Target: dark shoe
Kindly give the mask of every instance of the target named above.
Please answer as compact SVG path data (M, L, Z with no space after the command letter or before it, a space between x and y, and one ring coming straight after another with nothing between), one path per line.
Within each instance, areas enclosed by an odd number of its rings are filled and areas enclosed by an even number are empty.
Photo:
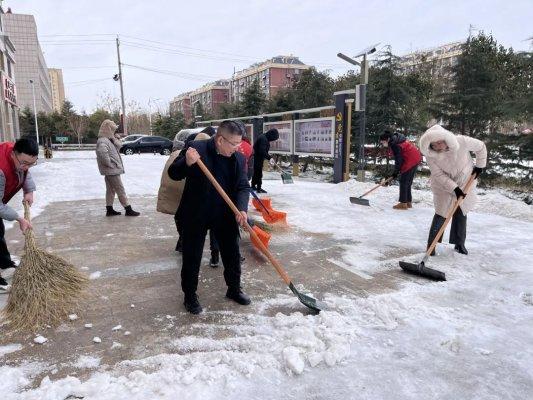
M213 252L211 253L210 266L213 268L217 268L219 265L219 253L217 252Z
M129 205L125 207L125 216L138 216L141 214L138 212L134 211L131 207L131 205Z
M8 283L4 278L0 276L0 286L8 286Z
M175 249L175 251L180 252L180 253L184 251L183 250L182 238L180 237L177 242Z
M12 261L9 262L11 263L5 266L0 266L0 269L4 270L5 269L13 268L17 268L17 265Z
M121 215L121 212L114 210L112 206L106 206L106 216L112 216Z
M5 279L0 276L0 293L9 293L11 289L11 287Z
M263 189L260 188L255 191L258 193L267 193L267 191Z
M238 289L228 289L226 295L226 297L242 305L249 305L251 302L249 295L248 297L240 288Z
M184 305L187 311L190 313L195 315L200 314L203 310L198 300L198 296L195 294L191 295L185 295L184 300Z
M461 254L468 255L468 252L464 244L458 245L460 244L456 244L455 247L455 251L456 251Z

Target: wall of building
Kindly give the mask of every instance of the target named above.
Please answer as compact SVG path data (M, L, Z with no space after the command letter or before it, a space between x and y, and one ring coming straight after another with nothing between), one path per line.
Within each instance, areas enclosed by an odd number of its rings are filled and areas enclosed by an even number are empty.
M2 93L0 97L0 142L9 141L14 141L20 137L18 117L19 110L17 106L17 91L14 67L16 50L9 38L5 36L3 17L3 11L0 7L0 84L2 88ZM5 82L6 78L9 85L15 87L6 93Z
M15 14L8 13L3 15L5 33L9 35L17 50L17 58L15 66L15 73L17 80L18 102L20 109L28 107L33 110L33 102L32 85L29 80L33 80L34 84L37 112L42 111L48 113L53 110L51 84L47 66L38 40L36 23L33 15Z

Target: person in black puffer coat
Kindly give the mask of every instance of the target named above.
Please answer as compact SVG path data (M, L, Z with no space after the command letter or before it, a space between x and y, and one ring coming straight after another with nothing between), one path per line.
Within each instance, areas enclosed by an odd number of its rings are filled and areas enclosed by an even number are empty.
M254 167L251 187L259 193L267 193L262 187L262 172L264 160L271 160L271 155L269 154L270 146L270 142L277 140L279 137L279 133L277 129L270 129L265 133L259 136L256 140L253 147L254 151Z

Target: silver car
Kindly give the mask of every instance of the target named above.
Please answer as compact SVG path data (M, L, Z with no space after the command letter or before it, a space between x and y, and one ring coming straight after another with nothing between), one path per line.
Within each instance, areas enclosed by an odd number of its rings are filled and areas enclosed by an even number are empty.
M174 140L173 141L173 150L171 151L182 150L183 148L186 140L188 136L192 134L201 132L204 128L193 128L191 129L183 129L178 132L175 136Z

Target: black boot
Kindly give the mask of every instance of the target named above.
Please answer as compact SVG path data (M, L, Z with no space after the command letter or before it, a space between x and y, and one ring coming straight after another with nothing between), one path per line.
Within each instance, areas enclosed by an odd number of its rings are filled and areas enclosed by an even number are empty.
M179 252L183 252L183 247L182 240L181 236L180 236L177 242L175 249L175 251Z
M455 247L455 251L456 251L461 254L468 255L468 252L464 244L456 244Z
M131 206L132 205L129 205L125 207L125 216L139 216L140 214L140 213L133 210Z
M0 275L0 286L8 287L6 286L8 286L8 282L2 277Z
M184 305L187 311L192 314L196 315L201 313L203 311L202 307L199 302L198 297L195 292L194 294L185 295L184 298Z
M241 288L234 289L230 288L228 288L226 295L226 297L242 305L249 305L251 302L250 297L245 294L242 290Z
M430 246L438 232L444 223L445 219L445 218L437 214L435 214L430 228L428 239L427 250ZM434 248L430 255L433 256L435 255L435 250ZM438 242L441 243L442 241L442 234Z
M217 268L219 265L219 252L217 251L212 251L211 253L210 266L213 268Z
M259 188L255 191L258 193L267 193L267 191L261 188Z
M106 206L106 216L112 216L121 215L121 212L117 211L113 209L113 206Z

